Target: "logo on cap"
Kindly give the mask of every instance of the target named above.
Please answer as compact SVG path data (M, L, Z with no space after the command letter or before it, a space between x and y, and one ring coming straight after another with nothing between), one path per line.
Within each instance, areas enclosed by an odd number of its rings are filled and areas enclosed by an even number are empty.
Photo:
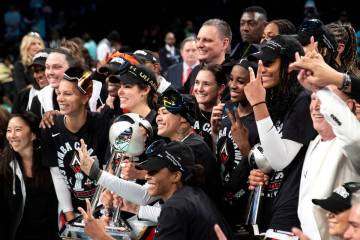
M345 199L349 197L350 195L350 193L342 186L341 186L337 188L333 191Z

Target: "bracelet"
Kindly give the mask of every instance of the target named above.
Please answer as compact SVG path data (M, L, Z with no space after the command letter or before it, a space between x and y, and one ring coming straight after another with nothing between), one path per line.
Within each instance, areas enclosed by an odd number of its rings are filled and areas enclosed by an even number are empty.
M252 105L251 106L252 108L256 106L267 102L263 101L261 101Z

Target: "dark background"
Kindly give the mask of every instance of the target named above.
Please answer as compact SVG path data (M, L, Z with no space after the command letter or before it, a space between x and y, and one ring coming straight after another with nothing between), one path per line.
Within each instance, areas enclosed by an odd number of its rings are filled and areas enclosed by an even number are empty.
M43 1L50 6L53 12L51 19L52 22L56 22L56 13L63 11L65 15L66 26L60 30L60 35L67 37L81 36L84 31L89 31L97 42L107 35L113 28L120 32L123 43L131 48L137 48L141 47L140 39L145 28L151 29L158 24L160 28L160 40L162 42L165 31L174 31L180 41L183 36L183 25L186 19L193 20L196 32L204 20L215 17L221 18L229 22L233 29L234 41L239 40L239 19L244 8L253 5L259 5L263 7L267 10L269 20L277 18L286 18L290 20L297 26L302 22L304 15L304 7L305 1L277 0L251 0L180 0L176 1L172 0L157 0L147 1L129 0L125 1L121 0L114 0L110 1L102 0L47 0ZM345 10L349 13L349 18L356 30L360 29L360 17L357 16L359 9L355 5L357 1L344 0L340 1L330 0L318 0L314 2L320 14L320 19L327 23L337 20L341 10ZM32 15L28 11L28 1L0 0L0 11L1 15L0 26L0 34L2 37L4 32L3 25L3 14L7 9L8 5L15 2L19 6L22 13ZM47 29L51 29L51 24L49 24Z

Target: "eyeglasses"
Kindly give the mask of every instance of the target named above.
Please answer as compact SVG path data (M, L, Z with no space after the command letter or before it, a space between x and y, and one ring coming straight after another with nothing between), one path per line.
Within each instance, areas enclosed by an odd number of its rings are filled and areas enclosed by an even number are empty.
M312 20L308 20L302 23L299 28L299 32L306 32L310 34L314 34L320 29L323 24L320 20L316 19L310 19Z
M92 73L89 71L85 71L81 77L80 78L76 77L71 77L64 73L64 77L62 77L66 80L74 82L77 82L77 86L80 92L85 95L86 94L91 92L93 87L92 77L91 79Z
M170 112L174 114L180 113L183 109L185 104L184 101L184 100L180 93L176 92L178 91L168 90L170 91L166 91L162 96L161 95L158 101L158 106L163 107L164 107Z
M148 158L152 157L156 155L160 152L162 152L165 148L166 143L165 140L161 139L156 141L155 141L146 148L145 154L147 157Z

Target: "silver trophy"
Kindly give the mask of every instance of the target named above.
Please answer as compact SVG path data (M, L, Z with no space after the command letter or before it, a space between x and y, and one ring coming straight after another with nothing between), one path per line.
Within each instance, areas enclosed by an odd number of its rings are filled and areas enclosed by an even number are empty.
M258 226L259 220L259 216L261 211L262 205L262 200L264 195L263 190L263 186L258 185L260 186L256 186L255 190L251 192L249 199L248 212L246 222L247 225L252 226L252 229L255 236L261 235ZM263 149L260 144L256 144L249 153L248 158L250 166L254 169L259 169L266 174L271 173L272 169L263 152Z
M111 150L111 157L104 170L116 176L120 177L121 169L121 163L126 159L132 161L137 161L139 156L145 151L145 142L148 137L152 138L152 128L150 123L146 120L142 118L137 114L133 113L128 113L119 116L111 126L109 132L109 139ZM134 233L133 233L129 223L120 216L121 211L119 206L114 209L99 208L99 201L101 194L105 189L103 186L98 186L92 199L91 204L94 216L100 215L100 212L108 214L110 213L111 219L109 226L106 227L106 232L114 238L119 239L130 240ZM60 232L63 239L90 239L84 232L84 223L80 215L80 217L66 224L64 229Z

